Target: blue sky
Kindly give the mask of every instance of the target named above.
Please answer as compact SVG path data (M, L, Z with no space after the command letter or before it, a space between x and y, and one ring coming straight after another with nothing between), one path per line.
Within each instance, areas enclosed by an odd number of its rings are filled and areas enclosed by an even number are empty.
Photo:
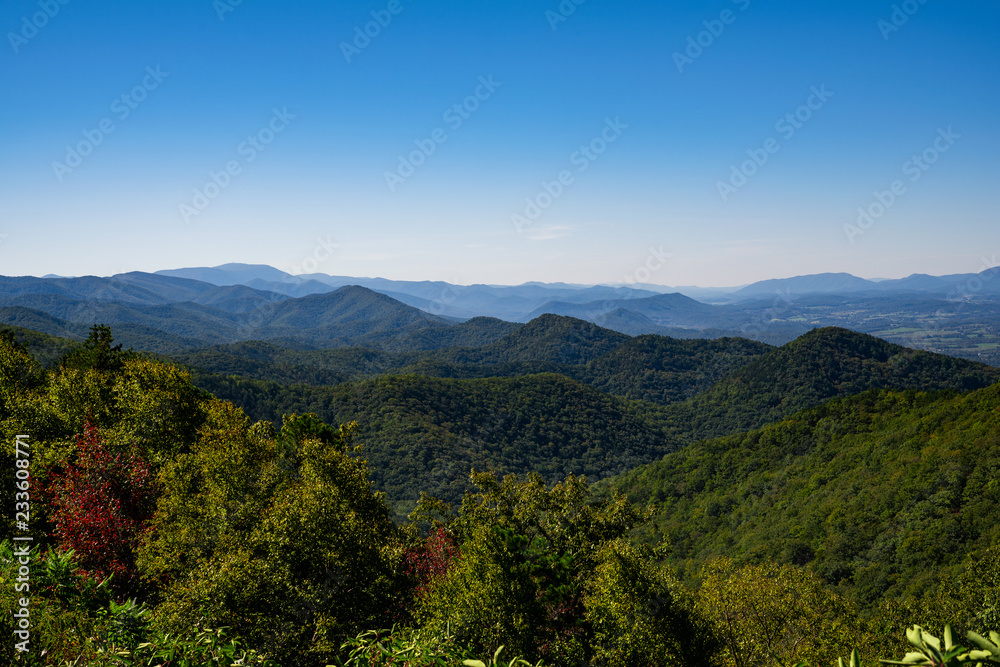
M0 154L0 273L7 275L83 275L244 262L269 264L290 272L512 284L532 280L595 283L644 279L658 284L720 286L826 270L877 277L975 272L1000 252L998 227L1000 4L984 1L800 3L756 0L697 2L441 2L418 0L320 2L247 0L105 1L11 0L0 10L3 150Z

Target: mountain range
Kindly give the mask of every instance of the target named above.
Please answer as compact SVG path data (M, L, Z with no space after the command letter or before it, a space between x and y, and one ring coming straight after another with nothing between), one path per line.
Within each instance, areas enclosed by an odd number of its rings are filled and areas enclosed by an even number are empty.
M526 283L520 286L456 285L440 282L411 282L314 274L296 277L267 265L227 264L220 267L181 269L153 273L132 272L108 277L0 277L0 321L78 340L97 321L115 326L120 340L128 346L164 353L249 340L268 340L299 349L324 349L357 345L388 351L423 350L486 342L500 320L514 326L548 313L572 317L630 336L653 334L688 339L738 336L780 346L818 326L837 326L875 335L907 346L1000 365L1000 284L991 268L982 273L937 277L917 275L898 280L869 281L846 274L823 274L760 282L739 288L705 289L684 288L687 295L661 286L617 286ZM460 324L479 318L493 318L490 326Z

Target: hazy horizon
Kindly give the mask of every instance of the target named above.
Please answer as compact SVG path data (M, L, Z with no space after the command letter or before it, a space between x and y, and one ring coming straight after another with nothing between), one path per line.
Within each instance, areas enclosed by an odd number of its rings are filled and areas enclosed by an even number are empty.
M989 272L1000 266L995 256L991 258L982 257L983 263L979 270L966 272L965 274L930 274L923 271L899 276L879 276L873 277L859 276L845 272L824 272L820 274L804 274L775 276L759 280L725 285L678 284L674 285L641 281L626 283L622 281L588 282L550 281L526 280L516 283L483 283L479 282L459 283L449 283L459 286L468 286L483 285L490 287L515 287L529 284L564 285L581 287L604 286L623 286L641 289L645 287L680 288L696 288L710 290L736 290L758 282L773 280L784 280L826 274L845 274L873 282L879 282L897 280L917 275L929 275L935 277L947 277L951 275L964 275ZM120 272L116 274L96 274L92 273L73 275L49 274L40 275L28 274L9 277L30 277L52 279L71 279L91 276L105 278L135 271L152 274L187 269L212 269L232 265L254 266L281 269L272 265L264 264L251 264L239 262L229 262L215 266L181 267L162 268L150 271L133 270ZM424 278L389 278L379 275L359 275L331 274L323 272L300 273L289 276L306 280L315 275L324 275L330 277L343 277L367 280L376 280L380 279L404 282L423 282L431 280Z

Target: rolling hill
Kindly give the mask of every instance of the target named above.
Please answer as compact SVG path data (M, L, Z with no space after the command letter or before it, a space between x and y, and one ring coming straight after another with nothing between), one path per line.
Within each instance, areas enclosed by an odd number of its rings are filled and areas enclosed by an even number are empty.
M469 468L479 463L510 472L537 470L551 476L574 470L598 479L707 436L736 433L779 420L829 399L873 389L942 388L965 390L988 386L1000 378L1000 369L945 356L909 350L866 335L838 329L817 330L777 350L746 339L681 340L652 336L628 338L570 318L544 316L481 348L452 348L423 355L394 355L358 349L281 353L275 370L267 370L272 349L244 343L242 353L261 365L260 378L308 372L308 360L322 361L325 372L355 379L332 387L294 385L207 373L196 374L196 384L242 407L252 418L279 421L282 414L313 411L328 422L358 421L379 475L377 481L393 501L413 501L400 465L422 478L420 488L457 501ZM362 368L370 374L410 372L358 380ZM535 374L553 368L560 374ZM435 467L438 458L452 463Z
M815 329L790 343L766 353L737 369L713 387L682 404L672 406L673 432L684 432L695 439L717 436L756 428L827 400L857 394L872 388L975 390L1000 381L1000 369L961 359L907 348L868 335L837 328Z
M717 554L752 563L770 560L806 566L865 606L887 597L921 593L959 564L969 552L998 543L1000 533L1000 384L969 393L872 390L853 397L828 402L756 431L695 443L607 482L607 488L623 492L634 502L658 507L653 529L643 534L640 539L664 539L672 551L669 560L689 578L696 575L698 564Z
M256 419L280 420L283 414L312 412L328 423L358 422L375 485L395 503L398 519L409 512L422 490L455 504L466 490L471 468L519 473L538 472L551 482L571 473L598 479L622 472L659 457L672 446L639 408L561 375L543 374L523 377L463 380L408 376L386 376L328 387L284 386L277 383L211 376L197 378L199 386L220 397L232 400Z

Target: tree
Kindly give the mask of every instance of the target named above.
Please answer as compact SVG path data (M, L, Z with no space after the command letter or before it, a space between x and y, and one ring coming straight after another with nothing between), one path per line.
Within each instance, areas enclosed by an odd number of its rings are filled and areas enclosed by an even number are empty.
M670 571L624 540L616 540L607 544L601 552L584 600L588 619L594 628L593 651L595 663L612 667L653 666L667 664L679 664L689 666L716 664L718 643L710 624L694 609L694 597Z
M601 502L591 502L585 478L572 476L548 489L539 474L522 481L512 474L499 481L490 473L473 473L471 477L480 492L466 494L460 514L447 520L445 527L459 538L461 556L431 588L417 612L417 619L431 632L440 636L450 631L474 653L489 654L503 645L512 653L557 666L587 664L594 660L604 664L661 664L661 660L684 657L692 666L711 663L710 640L698 628L691 600L678 593L681 587L671 573L654 564L651 551L627 546L625 538L645 516L620 496ZM441 513L441 505L425 498L414 515L415 519Z
M713 625L724 646L722 653L723 663L729 667L763 667L778 664L793 664L804 661L813 664L830 664L837 658L864 644L865 640L859 620L846 600L825 587L816 575L794 566L771 564L737 566L730 559L718 558L705 565L702 574L702 583L697 595L697 608Z
M181 632L206 616L267 651L286 667L314 664L335 654L340 638L383 623L392 610L402 546L382 494L372 492L366 465L353 441L355 425L330 428L312 416L289 416L278 434L268 422L253 424L233 404L214 401L206 405L206 421L191 452L178 455L163 471L164 490L139 562L146 575L166 586L159 617L167 630Z
M82 428L85 419L101 428L109 427L118 420L116 394L114 390L115 379L123 370L126 359L133 355L121 351L121 345L112 345L113 337L110 328L105 325L93 325L87 340L81 345L66 353L60 361L59 370L49 387L49 400L64 429L73 434Z
M60 366L65 369L88 370L92 369L101 372L116 372L120 370L127 354L122 352L122 344L112 345L114 340L110 326L94 324L91 329L87 340L80 346L67 353L60 362Z
M442 527L436 527L425 539L407 549L403 557L404 573L411 578L414 594L418 598L425 596L433 587L437 580L446 575L461 554L456 545L455 538Z
M99 578L112 577L112 587L124 596L135 595L141 587L134 554L141 534L152 514L155 502L157 487L152 469L136 451L114 454L108 451L104 440L97 428L88 422L76 441L77 459L61 473L54 474L48 485L47 493L51 498L52 520L55 525L55 535L64 549L73 550L77 555L82 569Z

